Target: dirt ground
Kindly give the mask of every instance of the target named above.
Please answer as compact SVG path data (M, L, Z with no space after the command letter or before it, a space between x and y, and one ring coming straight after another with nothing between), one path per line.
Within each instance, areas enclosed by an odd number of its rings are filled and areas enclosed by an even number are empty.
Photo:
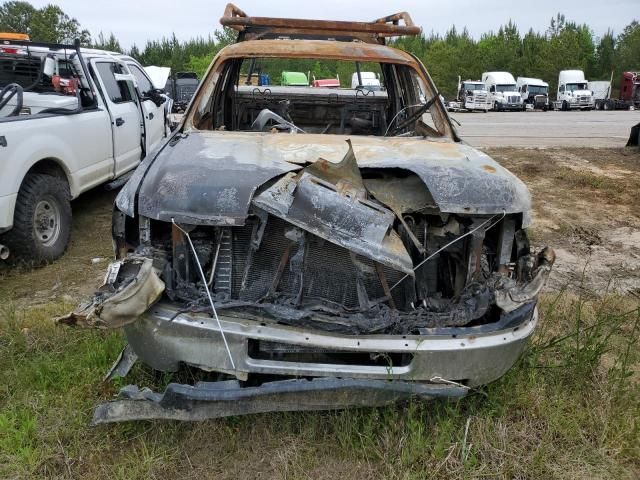
M640 151L632 149L485 149L489 154L523 180L530 187L534 208L531 235L534 245L550 245L556 250L557 258L548 289L568 288L574 290L588 290L599 294L612 291L640 295Z

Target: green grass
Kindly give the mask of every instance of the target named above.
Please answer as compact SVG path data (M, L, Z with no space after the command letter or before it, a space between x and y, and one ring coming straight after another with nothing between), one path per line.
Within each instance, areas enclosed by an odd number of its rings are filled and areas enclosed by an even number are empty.
M640 470L640 389L638 380L640 320L638 301L632 297L578 298L567 293L544 297L541 307L542 325L521 361L502 379L459 401L418 402L385 408L311 413L279 413L208 421L203 423L141 422L88 428L93 406L117 393L118 385L101 383L101 379L124 342L119 333L55 327L49 319L69 309L69 304L55 302L17 311L6 305L0 311L0 477L5 478L297 478L636 478ZM158 389L170 379L137 364L127 381Z

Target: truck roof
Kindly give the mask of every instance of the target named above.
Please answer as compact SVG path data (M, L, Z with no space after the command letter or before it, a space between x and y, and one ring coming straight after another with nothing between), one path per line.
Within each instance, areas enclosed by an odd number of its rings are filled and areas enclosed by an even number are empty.
M490 82L496 84L515 84L516 82L512 74L508 72L501 72L495 71L497 72L484 72L482 75L482 79L485 84Z
M317 88L340 88L340 81L336 78L332 78L328 79L317 79L313 81L313 86Z
M356 49L352 43L322 40L248 40L225 47L219 54L223 58L305 58L309 59L318 58L351 61L368 61L380 63L391 63L409 65L415 65L416 61L410 54L395 48L378 44L358 44Z
M585 76L583 71L579 70L564 70L559 72L559 83L586 82Z
M517 86L526 85L541 86L548 87L549 85L548 83L538 78L526 77L518 77L516 83Z
M47 54L59 52L63 56L65 50L72 52L76 52L76 47L72 45L58 44L52 44L36 42L22 41L7 41L2 43L3 48L14 46L19 47L33 53ZM116 52L105 50L81 47L80 51L85 58L106 57L115 57L121 60L134 60L132 57Z
M303 72L283 71L281 76L283 82L289 85L297 85L304 86L308 85L308 81L307 76Z

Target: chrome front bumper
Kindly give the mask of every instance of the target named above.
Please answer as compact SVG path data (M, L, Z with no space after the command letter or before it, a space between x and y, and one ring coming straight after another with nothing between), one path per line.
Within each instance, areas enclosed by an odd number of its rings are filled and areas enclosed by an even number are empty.
M181 363L212 371L227 373L245 381L252 374L264 374L286 377L318 377L425 382L455 382L470 386L482 385L497 379L509 370L517 360L537 325L538 315L534 303L526 304L503 317L499 323L474 327L427 329L420 335L371 335L357 336L339 335L314 330L284 326L267 321L259 322L225 314L219 317L235 367L233 368L216 321L208 314L179 313L175 307L164 301L152 307L134 323L125 327L128 342L140 359L155 369L165 371L176 371ZM262 341L314 349L329 349L333 351L365 353L373 357L381 355L406 354L409 360L400 366L372 364L307 363L256 358L252 357L249 343Z

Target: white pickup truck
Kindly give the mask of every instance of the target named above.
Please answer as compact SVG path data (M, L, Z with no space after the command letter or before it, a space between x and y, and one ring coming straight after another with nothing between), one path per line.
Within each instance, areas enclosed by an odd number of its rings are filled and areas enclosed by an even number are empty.
M70 201L89 189L122 176L136 167L144 156L158 145L167 134L164 96L156 89L140 64L130 57L116 53L70 46L17 41L0 41L0 190L0 259L22 259L33 264L51 261L63 254L69 241L72 215Z

